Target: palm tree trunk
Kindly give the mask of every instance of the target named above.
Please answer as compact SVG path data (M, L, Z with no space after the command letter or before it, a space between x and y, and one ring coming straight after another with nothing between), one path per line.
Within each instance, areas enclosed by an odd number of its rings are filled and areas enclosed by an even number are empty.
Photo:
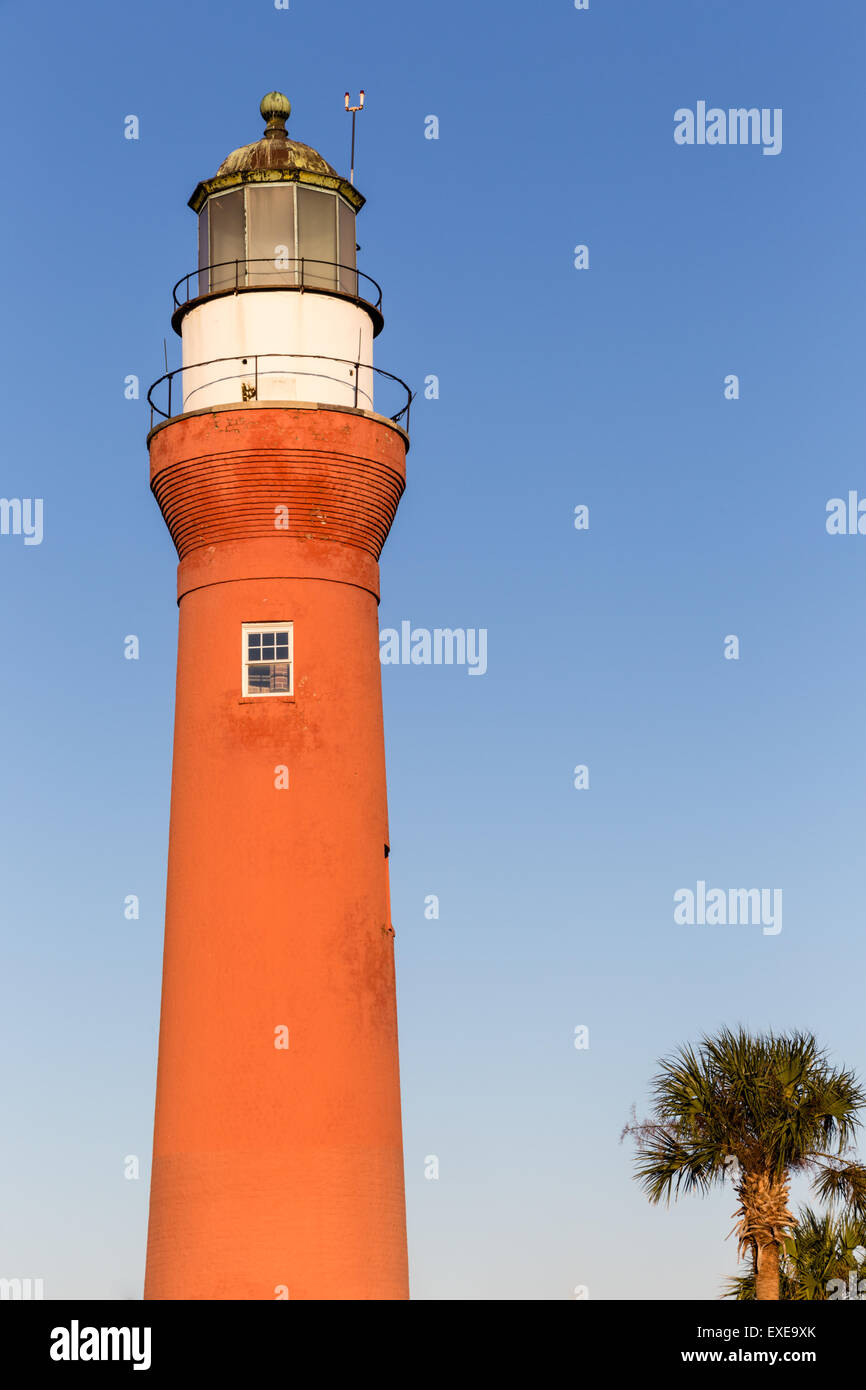
M778 1302L781 1296L781 1248L795 1218L788 1209L788 1173L778 1178L763 1170L742 1173L737 1191L740 1202L740 1251L751 1250L755 1268L755 1298Z
M756 1300L780 1300L780 1246L776 1241L757 1246L756 1263Z
M753 1254L755 1274L755 1296L757 1300L780 1301L780 1273L782 1245L794 1219L787 1206L788 1188L788 1174L778 1178L764 1170L743 1172L738 1187L741 1218L738 1227L740 1253L750 1249Z

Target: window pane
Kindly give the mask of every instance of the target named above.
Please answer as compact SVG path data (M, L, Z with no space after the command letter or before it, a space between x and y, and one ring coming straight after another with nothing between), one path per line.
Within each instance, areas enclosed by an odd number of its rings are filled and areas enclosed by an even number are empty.
M198 232L198 263L201 270L199 277L199 285L198 292L200 296L209 293L209 277L207 272L204 268L210 264L208 222L208 206L207 202L199 215Z
M358 292L358 277L354 270L356 263L356 238L355 213L342 199L338 199L339 238L340 288L344 293L357 296Z
M291 668L289 663L272 663L265 665L257 665L248 667L248 678L247 687L250 692L273 692L290 693L290 674Z
M239 190L211 199L209 203L211 262L216 267L211 274L211 290L228 289L236 284L245 285L245 244L244 189ZM239 262L237 282L235 260Z
M294 190L293 186L267 186L247 187L247 253L251 263L248 284L275 286L296 283L294 208Z
M305 187L298 187L299 255L305 262L303 269L304 284L326 288L336 288L336 196Z

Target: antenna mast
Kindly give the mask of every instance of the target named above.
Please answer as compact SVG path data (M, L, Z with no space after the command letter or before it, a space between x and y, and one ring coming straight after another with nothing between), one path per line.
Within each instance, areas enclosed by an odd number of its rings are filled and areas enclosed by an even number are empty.
M356 121L356 115L360 111L364 108L365 95L363 88L360 93L358 106L350 105L350 94L346 91L345 98L345 110L352 113L351 167L350 178L350 183L354 182L355 137Z

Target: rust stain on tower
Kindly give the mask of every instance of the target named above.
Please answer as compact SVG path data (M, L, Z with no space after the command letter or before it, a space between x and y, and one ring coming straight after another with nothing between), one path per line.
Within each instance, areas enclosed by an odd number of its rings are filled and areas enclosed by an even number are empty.
M409 394L401 382L373 368L373 340L383 326L379 289L356 269L355 217L364 198L315 151L287 137L287 98L272 92L261 102L265 136L233 153L189 201L199 219L199 268L176 288L173 323L183 342L183 366L150 389L158 420L149 436L152 488L178 551L179 638L163 981L145 1299L404 1299L408 1291L393 936L390 919L385 761L378 634L379 558L405 484Z

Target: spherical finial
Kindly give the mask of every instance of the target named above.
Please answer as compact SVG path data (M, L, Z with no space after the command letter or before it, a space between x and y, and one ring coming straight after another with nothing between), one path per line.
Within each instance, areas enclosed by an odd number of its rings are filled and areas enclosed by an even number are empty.
M260 104L260 113L267 123L265 134L273 136L285 136L285 124L291 112L291 103L285 95L275 90L265 95Z

